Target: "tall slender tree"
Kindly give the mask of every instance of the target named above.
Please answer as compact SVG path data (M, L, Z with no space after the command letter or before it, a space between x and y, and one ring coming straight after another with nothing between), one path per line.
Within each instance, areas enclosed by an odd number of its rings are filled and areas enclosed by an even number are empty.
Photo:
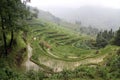
M120 27L119 29L116 33L113 43L116 45L120 46Z
M7 56L8 51L7 53L8 46L10 48L11 48L13 41L14 37L14 33L19 30L23 29L23 24L24 26L23 21L24 23L26 19L25 18L27 17L28 11L26 5L21 2L21 0L1 0L0 3L0 20L1 24L0 26L2 30L4 45L4 51ZM7 38L6 36L9 31L11 33L10 36L11 34L11 38L8 45L7 42Z

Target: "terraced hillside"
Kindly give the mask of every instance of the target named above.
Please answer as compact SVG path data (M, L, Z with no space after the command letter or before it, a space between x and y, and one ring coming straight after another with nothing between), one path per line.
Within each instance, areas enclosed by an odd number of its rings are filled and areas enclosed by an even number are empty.
M67 29L61 27L57 25L48 23L38 23L37 25L33 24L30 28L31 32L30 33L30 41L29 41L31 45L32 49L32 57L29 59L33 62L37 64L41 68L45 71L50 72L57 72L61 71L65 69L73 70L80 65L89 64L93 65L91 64L97 65L98 63L103 61L103 60L108 54L105 53L113 52L116 47L107 46L106 48L98 50L97 51L93 45L94 41L94 40L88 36L78 34ZM113 51L110 51L111 50Z

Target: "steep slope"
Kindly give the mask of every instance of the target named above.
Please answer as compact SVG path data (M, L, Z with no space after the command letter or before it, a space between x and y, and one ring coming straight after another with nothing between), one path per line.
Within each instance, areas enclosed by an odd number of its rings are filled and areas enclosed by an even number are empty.
M99 28L97 27L101 28L105 28L110 29L108 28L118 29L118 28L120 24L120 17L119 19L120 15L120 10L118 9L114 9L106 8L95 6L84 6L77 9L63 8L56 9L58 8L53 9L56 11L52 13L54 14L54 15L59 17L63 19L68 21L69 22L75 23L73 22L77 21L81 21L82 24L86 26L92 25L93 26Z
M31 61L32 51L32 49L29 43L27 46L28 51L27 49L28 53L27 54L27 59L25 63L24 61L23 67L24 65L27 71L32 70L38 71L39 70L39 66Z
M46 11L40 10L39 9L38 18L42 19L46 21L49 21L54 23L58 23L58 25L61 21L61 19L57 17L56 17L50 13Z
M96 65L103 61L104 59L107 55L107 53L112 52L113 52L116 47L108 46L105 48L98 51L96 49L92 44L92 39L94 42L93 38L90 38L90 36L80 35L75 32L65 28L58 26L58 25L46 22L42 22L38 20L39 24L38 26L34 25L30 27L31 31L30 33L31 37L30 42L33 49L31 60L33 62L40 66L44 70L50 73L54 72L58 72L63 70L65 69L69 70L73 70L80 65L94 64Z
M54 23L62 27L68 28L77 32L82 33L89 35L93 35L92 36L97 34L99 31L98 29L93 27L94 26L86 26L82 25L80 21L76 21L76 23L71 23L59 18L55 16L49 12L41 10L39 10L38 17L40 19L46 22L49 22Z

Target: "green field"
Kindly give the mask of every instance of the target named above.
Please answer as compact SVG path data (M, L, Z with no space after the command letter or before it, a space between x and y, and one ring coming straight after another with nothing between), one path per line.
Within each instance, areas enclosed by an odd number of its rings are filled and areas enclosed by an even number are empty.
M107 9L101 8L102 14L98 13L91 17L92 14L90 12L86 17L84 14L80 14L83 12L86 14L91 11L94 12L94 8L95 6L91 7L92 9L88 10L88 11L81 8L80 12L77 11L77 9L68 9L69 12L74 11L76 14L70 13L70 18L66 22L66 20L53 15L46 9L46 11L38 10L41 8L32 7L31 0L1 0L0 3L0 80L120 80L120 28L116 25L115 24L119 21L115 20L109 20L118 17L112 14L118 12L113 10L113 13L107 16L105 10L109 12L112 10L105 8ZM99 19L101 19L103 23L98 24L100 21L95 22L87 24L94 19L97 14ZM102 19L102 15L104 17L106 16L106 20ZM80 18L79 14L84 16ZM56 6L61 9L65 7L60 8L60 6ZM85 16L86 20L82 20ZM51 8L55 7L55 6L51 6ZM65 18L67 16L62 16ZM69 20L73 18L74 16L73 20ZM48 7L51 5L47 5Z
M33 47L32 57L32 61L39 65L41 67L45 70L52 70L53 72L57 72L61 71L65 69L70 70L72 69L73 70L80 65L89 64L96 64L102 61L102 59L106 57L106 55L110 55L108 54L114 52L114 49L118 48L116 46L112 46L110 45L105 48L98 50L93 46L91 40L94 40L94 38L92 38L86 35L79 34L73 31L59 26L55 24L48 23L39 23L39 21L40 20L36 21L40 24L36 25L33 24L30 28L31 32L28 34L32 35L30 37L30 42L32 49Z

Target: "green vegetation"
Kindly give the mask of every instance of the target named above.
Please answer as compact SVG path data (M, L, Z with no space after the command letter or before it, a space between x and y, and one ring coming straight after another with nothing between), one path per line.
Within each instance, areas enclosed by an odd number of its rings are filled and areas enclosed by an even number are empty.
M100 32L98 33L96 39L96 46L99 48L106 47L104 46L108 45L113 38L114 36L114 31L113 33L112 28L110 31L104 30L106 31Z
M116 35L113 41L113 44L120 46L120 27L119 29L116 33Z
M15 38L14 34L19 33L19 31L23 30L21 31L25 30L24 26L25 28L26 17L28 13L28 11L25 5L25 4L22 3L21 0L1 0L0 5L1 5L0 10L0 28L2 36L1 37L3 38L1 38L4 44L3 43L4 49L2 53L5 53L1 55L6 55L7 57L8 53L8 50L12 49L13 44L14 40L14 36Z
M68 27L63 27L62 26L45 20L37 19L39 11L36 9L29 7L31 11L34 10L32 11L34 12L29 12L26 6L26 2L21 3L21 0L1 0L0 6L0 80L119 80L120 78L120 67L119 69L120 63L120 29L116 32L111 31L113 30L108 31L98 32L98 30L91 27L87 28L81 28L80 32L76 32L76 30L71 30L77 28L73 28L69 29ZM76 25L81 24L80 22L76 22ZM82 34L86 31L87 29L86 34ZM96 37L95 36L96 33L98 33ZM66 25L68 26L68 23ZM37 69L34 68L39 68Z
M44 24L36 26L31 27L33 37L31 36L32 38L31 45L33 49L33 54L32 58L36 64L37 64L41 67L47 72L51 71L52 73L57 72L58 72L65 69L66 70L76 69L80 64L85 65L94 65L96 66L97 64L93 62L89 62L89 61L86 63L87 60L89 60L91 61L91 59L98 61L96 60L100 59L99 57L103 58L102 57L110 55L111 53L115 53L115 50L119 47L115 46L109 45L104 48L102 48L98 50L95 49L98 49L94 46L95 44L93 43L95 43L93 38L86 37L83 35L78 35L78 34L74 32L72 33L74 34L68 33L72 31L71 30L66 32L66 28L60 28L59 26L49 23L49 25L48 27L48 23L44 23ZM79 65L75 66L73 66L77 64ZM35 40L33 39L36 38ZM41 23L43 23L42 21ZM57 80L56 78L55 80ZM61 72L60 73L61 75Z
M94 67L84 66L80 66L74 70L73 71L67 70L65 70L59 73L55 74L48 79L45 80L118 80L120 79L119 75L120 77L120 68L119 70L120 63L119 65L120 59L119 61L120 57L120 56L115 55L117 54L112 54L107 58L105 60L106 62L101 64L101 65Z

